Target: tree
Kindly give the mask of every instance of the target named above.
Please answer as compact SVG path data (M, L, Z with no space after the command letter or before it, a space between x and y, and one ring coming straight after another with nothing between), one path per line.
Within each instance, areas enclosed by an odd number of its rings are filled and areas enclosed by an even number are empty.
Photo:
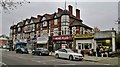
M3 10L12 10L16 9L17 5L21 5L21 6L25 3L31 3L26 0L0 0L0 6L1 6Z
M119 49L120 49L120 33L116 35L116 48Z
M97 27L94 27L93 30L95 32L97 32L101 30Z

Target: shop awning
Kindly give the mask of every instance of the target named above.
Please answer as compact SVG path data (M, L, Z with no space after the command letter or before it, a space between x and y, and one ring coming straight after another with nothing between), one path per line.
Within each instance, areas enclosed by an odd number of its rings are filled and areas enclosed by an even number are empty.
M37 44L46 44L48 42L48 38L44 37L38 37L37 40Z
M25 42L17 42L16 45L20 45L27 44Z
M46 41L37 41L37 44L46 44L47 43L47 39Z

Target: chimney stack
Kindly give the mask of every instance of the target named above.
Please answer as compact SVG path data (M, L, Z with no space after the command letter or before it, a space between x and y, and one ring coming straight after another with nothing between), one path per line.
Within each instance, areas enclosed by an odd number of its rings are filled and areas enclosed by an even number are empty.
M76 9L76 18L79 19L80 19L80 10L78 9Z
M70 16L72 16L72 8L73 8L70 4L68 7Z
M62 9L60 8L58 8L58 13L61 13L62 11Z

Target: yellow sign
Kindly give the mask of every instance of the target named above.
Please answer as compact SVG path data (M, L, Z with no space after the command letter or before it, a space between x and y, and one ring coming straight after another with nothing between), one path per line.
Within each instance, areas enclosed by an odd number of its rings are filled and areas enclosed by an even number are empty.
M95 36L91 35L78 35L74 36L74 38L93 38Z
M106 40L106 43L110 43L110 40Z

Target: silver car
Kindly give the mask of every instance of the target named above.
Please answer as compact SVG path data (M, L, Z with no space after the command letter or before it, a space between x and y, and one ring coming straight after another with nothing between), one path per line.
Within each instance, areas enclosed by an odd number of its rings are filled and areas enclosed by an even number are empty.
M68 59L72 61L73 60L81 60L82 62L83 58L82 54L76 53L74 52L70 49L60 49L56 51L55 52L55 57L58 58L64 58Z

